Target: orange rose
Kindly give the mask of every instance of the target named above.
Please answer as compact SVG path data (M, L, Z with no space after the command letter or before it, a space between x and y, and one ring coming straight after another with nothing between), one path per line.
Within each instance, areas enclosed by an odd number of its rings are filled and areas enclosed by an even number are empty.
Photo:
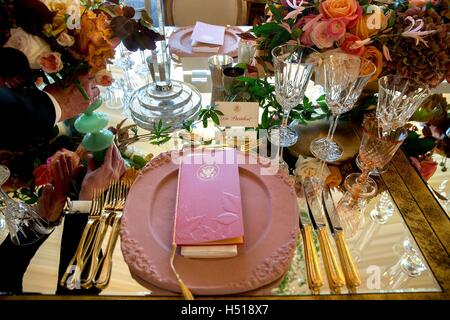
M376 66L376 70L374 74L369 81L370 82L376 80L380 74L382 70L383 60L383 55L376 47L372 46L368 46L362 56L367 59L371 61Z
M351 22L356 20L361 13L359 3L355 0L326 0L321 2L319 8L321 13L325 15L328 18L343 18L346 24L346 25Z
M360 17L357 21L355 25L351 30L352 34L353 33L362 39L365 39L372 36L376 34L381 30L383 30L387 27L388 19L384 14L382 9L376 11L370 15L364 15ZM376 24L379 23L379 25Z
M354 46L356 45L356 41L362 41L359 37L349 33L347 33L344 38L341 45L340 46L341 50L349 54L357 55L361 57L365 50L365 46L360 46L356 48Z

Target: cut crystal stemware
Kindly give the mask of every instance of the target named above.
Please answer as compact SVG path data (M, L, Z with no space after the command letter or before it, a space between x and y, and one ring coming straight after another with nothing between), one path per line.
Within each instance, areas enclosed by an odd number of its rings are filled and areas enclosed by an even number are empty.
M313 49L291 44L286 44L276 47L272 50L272 54L274 66L275 90L277 102L281 105L283 112L283 117L280 125L274 126L269 130L269 135L270 141L280 147L280 163L281 167L286 167L285 163L282 159L282 151L283 147L288 147L294 145L298 138L297 132L288 126L288 120L290 112L293 108L300 104L303 99L306 88L313 71L313 63L307 60L311 53L317 53Z
M335 53L323 59L323 85L326 97L326 101L329 108L332 113L329 130L327 136L313 140L310 146L311 153L317 158L327 162L333 162L341 158L343 151L342 147L332 140L334 135L338 121L340 115L351 110L355 104L365 86L376 70L375 65L367 59L357 56L344 53Z
M375 196L377 189L377 183L369 176L371 171L377 168L381 168L387 165L408 135L406 130L402 127L388 132L380 137L378 129L378 122L374 117L368 116L365 118L364 125L363 134L360 146L359 155L363 166L362 173L353 173L347 176L344 183L347 190L352 190L352 193L359 194L363 194L369 196Z
M378 81L379 86L378 99L378 103L376 111L377 118L383 133L388 132L404 126L417 109L430 94L430 90L428 85L404 77L392 75L382 77Z

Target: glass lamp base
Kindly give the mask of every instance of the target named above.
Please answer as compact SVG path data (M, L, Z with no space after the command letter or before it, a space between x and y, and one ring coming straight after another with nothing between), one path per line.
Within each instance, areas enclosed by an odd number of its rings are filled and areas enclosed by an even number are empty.
M342 147L335 142L327 139L328 138L317 138L311 142L310 149L311 153L317 158L324 161L328 162L332 162L336 161L340 159L343 153Z
M270 142L278 146L283 147L288 147L292 146L297 142L298 138L298 134L296 131L289 127L283 128L279 126L274 126L269 129L268 133Z
M344 183L346 190L352 193L357 192L360 198L369 198L375 196L377 192L377 184L372 178L368 177L364 183L357 180L361 177L361 173L352 173L346 177Z

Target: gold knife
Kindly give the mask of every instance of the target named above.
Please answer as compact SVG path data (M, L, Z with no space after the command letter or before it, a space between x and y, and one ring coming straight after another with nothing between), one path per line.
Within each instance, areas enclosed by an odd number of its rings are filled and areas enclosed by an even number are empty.
M307 200L305 200L307 207L307 211L300 209L300 213L299 218L304 248L304 252L306 267L307 274L308 286L313 294L320 294L320 289L323 285L323 281L319 264L317 251L313 241L312 230L312 225L310 217L310 208ZM304 197L306 194L303 188Z
M326 214L329 218L331 230L334 236L340 260L344 273L346 285L350 293L355 293L357 287L361 286L361 281L359 273L356 267L345 240L344 233L339 217L333 203L329 189L326 186L323 191L323 206Z
M303 181L306 198L310 207L317 234L319 239L322 257L324 263L329 286L332 293L341 293L341 289L345 284L343 275L331 246L327 228L326 219L324 215L321 197L323 196L321 191L323 182L315 178L308 178Z

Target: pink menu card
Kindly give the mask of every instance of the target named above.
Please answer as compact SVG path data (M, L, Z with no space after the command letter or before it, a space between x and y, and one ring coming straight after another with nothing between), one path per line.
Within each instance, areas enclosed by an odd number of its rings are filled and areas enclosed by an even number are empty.
M176 244L181 246L196 245L239 244L243 243L244 230L243 226L241 196L239 178L239 170L237 162L237 155L235 149L205 151L186 155L181 158L178 180L178 192L176 209L175 238Z

